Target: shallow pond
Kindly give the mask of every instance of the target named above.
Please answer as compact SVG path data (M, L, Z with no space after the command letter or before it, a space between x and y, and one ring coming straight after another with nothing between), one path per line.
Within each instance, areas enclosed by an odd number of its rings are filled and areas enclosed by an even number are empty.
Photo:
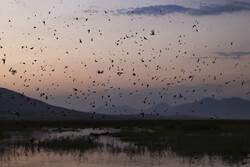
M200 166L206 167L215 166L245 166L249 165L249 153L242 161L234 162L226 161L224 155L218 156L217 154L211 155L206 155L206 153L196 156L191 155L189 156L182 155L177 151L170 147L164 147L170 138L162 139L163 142L159 143L152 143L154 148L146 144L138 144L138 139L130 140L130 141L112 134L116 134L120 130L116 129L95 129L89 128L87 129L78 129L74 130L68 129L61 129L60 131L55 129L45 129L40 131L26 132L12 132L0 139L0 167L25 167L34 166L38 167L42 166L61 167L67 166L88 167L96 167L100 166L105 167L126 167L140 167L142 166L149 167L171 166L171 167ZM143 137L147 140L148 135ZM156 142L160 142L157 139Z

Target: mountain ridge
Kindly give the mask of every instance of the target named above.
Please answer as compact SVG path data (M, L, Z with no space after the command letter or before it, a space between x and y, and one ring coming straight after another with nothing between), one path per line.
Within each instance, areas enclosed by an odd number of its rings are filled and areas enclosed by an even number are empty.
M7 119L14 120L55 120L82 119L93 119L93 114L90 113L67 109L62 107L51 105L39 100L35 99L29 97L14 91L4 88L0 88L0 119L3 120L9 120ZM100 115L94 115L99 118L103 116Z
M208 97L196 102L183 104L175 106L170 105L165 102L161 102L155 105L143 110L144 115L145 114L161 116L172 116L177 115L190 116L203 118L216 119L250 119L250 101L236 97L225 98L221 99L217 99ZM109 108L105 108L106 112L110 109ZM139 109L134 109L137 110Z
M174 118L179 119L185 118L190 119L198 119L196 118L205 119L250 119L250 101L243 99L235 97L225 98L223 99L207 98L191 103L182 104L177 106L171 106L165 102L161 102L144 110L140 110L126 105L116 107L108 108L102 106L95 110L93 113L89 112L85 112L68 109L62 107L51 105L39 100L35 99L29 97L14 91L4 88L0 88L0 120L80 120L103 119L170 119Z

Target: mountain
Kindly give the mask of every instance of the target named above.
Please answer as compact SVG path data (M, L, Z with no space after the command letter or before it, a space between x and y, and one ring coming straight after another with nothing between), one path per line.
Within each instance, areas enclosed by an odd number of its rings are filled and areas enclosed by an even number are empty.
M147 114L153 115L157 115L172 116L177 114L173 111L173 107L164 102L163 102L156 104L156 105L149 108L145 110L146 115Z
M4 88L0 88L0 120L71 120L77 120L81 119L86 120L95 118L98 119L104 117L101 115L95 114L95 115L85 112L81 112L51 105L45 103L41 101L34 99L31 98L24 95Z
M110 108L104 107L103 106L99 108L96 110L95 111L96 113L101 114L119 115L134 115L142 113L140 111L140 110L130 107L126 105L124 105L120 107L114 107Z
M166 104L168 103L160 103L157 105L150 108L145 111L147 113L153 113L153 114L157 113L160 115L168 116L173 115L181 115L198 117L205 118L229 119L250 119L250 101L245 100L240 98L236 98L235 97L231 98L227 98L220 100L215 99L211 98L206 98L200 101L199 101L192 103L184 104L176 106L170 106Z
M206 98L200 101L192 103L184 104L176 106L171 106L164 102L158 104L142 111L125 105L120 107L115 107L109 108L101 107L96 110L95 114L88 112L82 112L68 109L51 105L35 99L28 97L24 95L4 88L0 88L0 120L80 120L103 119L172 119L206 119L210 118L219 119L250 119L250 101L239 98L227 98L220 100L215 99L211 98Z
M224 119L250 119L250 101L245 100L240 98L236 98L234 97L232 98L226 98L221 100L217 100L212 98L207 98L197 102L186 104L175 107L174 111L180 113L178 114L193 115L203 117L215 118Z
M212 98L206 98L200 101L192 103L184 104L176 106L171 106L164 102L162 102L156 105L144 110L143 112L147 118L156 118L157 115L159 119L160 118L164 118L168 119L170 118L185 119L212 119L210 118L217 119L250 119L250 101L239 98L231 97L233 98L227 98L219 100ZM104 114L107 113L119 115L120 114L126 115L137 114L142 114L139 110L132 108L128 106L122 106L124 107L108 108L100 108L95 112Z

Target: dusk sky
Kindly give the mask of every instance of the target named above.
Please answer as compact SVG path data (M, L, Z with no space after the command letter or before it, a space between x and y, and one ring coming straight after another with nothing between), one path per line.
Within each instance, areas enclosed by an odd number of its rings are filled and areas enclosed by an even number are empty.
M250 0L235 1L231 0L209 1L197 0L72 0L0 0L0 7L0 47L0 87L10 89L51 104L84 111L94 110L101 106L115 106L128 105L139 109L146 108L163 101L173 105L181 104L198 100L208 97L217 98L239 97L250 100Z

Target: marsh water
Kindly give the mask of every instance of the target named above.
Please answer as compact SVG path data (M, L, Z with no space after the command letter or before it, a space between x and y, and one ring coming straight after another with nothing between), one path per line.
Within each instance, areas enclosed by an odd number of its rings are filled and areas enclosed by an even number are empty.
M131 133L129 137L128 131L120 133L121 129L109 128L100 129L98 128L72 129L59 129L61 130L50 128L52 129L44 129L36 131L24 132L13 131L2 135L0 141L0 166L3 167L38 167L42 166L61 167L67 166L74 167L100 167L98 166L107 167L126 167L124 166L133 167L149 167L172 166L170 167L201 166L205 167L208 166L245 166L249 165L250 159L250 153L243 155L224 153L220 151L211 153L207 147L207 153L205 148L194 148L195 152L190 152L183 150L187 153L183 153L179 147L172 143L171 137L154 138L153 131L144 132L139 129L135 129L138 133L136 134L142 134L140 139ZM185 141L190 139L183 138L179 140ZM226 136L231 134L222 134ZM129 131L134 131L130 129Z

